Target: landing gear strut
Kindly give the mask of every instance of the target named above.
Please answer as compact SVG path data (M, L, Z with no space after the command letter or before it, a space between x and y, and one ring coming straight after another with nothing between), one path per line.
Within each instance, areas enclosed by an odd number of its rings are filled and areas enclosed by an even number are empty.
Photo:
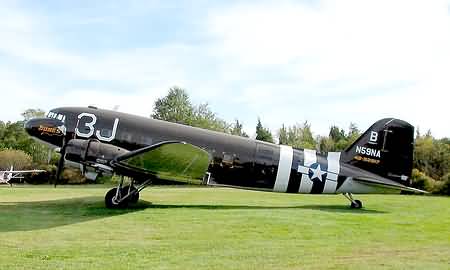
M363 206L362 202L359 200L354 200L351 193L343 193L344 196L351 202L350 207L351 208L357 209L361 209Z
M134 204L138 202L139 198L139 192L151 183L151 179L148 180L137 186L134 185L134 180L131 181L130 185L123 186L124 177L122 176L120 181L117 187L110 190L106 193L105 198L105 204L107 208L115 209L122 208L126 208L130 203Z

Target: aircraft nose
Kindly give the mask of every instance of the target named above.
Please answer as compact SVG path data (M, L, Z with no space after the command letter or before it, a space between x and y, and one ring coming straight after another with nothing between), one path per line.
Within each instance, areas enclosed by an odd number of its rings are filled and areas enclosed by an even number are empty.
M29 135L34 136L38 133L38 131L43 129L46 128L50 128L55 126L49 121L54 119L44 118L34 118L29 120L25 123L24 127L26 131Z
M26 132L31 136L50 143L55 145L59 145L59 141L63 139L65 129L64 128L64 124L61 120L49 118L34 118L27 121L24 125Z
M32 135L32 131L34 126L35 126L35 121L36 123L35 119L31 119L27 121L26 121L24 125L24 127L26 131L29 135Z

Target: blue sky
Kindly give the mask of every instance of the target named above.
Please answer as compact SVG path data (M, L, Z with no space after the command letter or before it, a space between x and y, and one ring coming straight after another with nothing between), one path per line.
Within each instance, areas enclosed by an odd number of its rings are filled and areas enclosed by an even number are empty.
M219 1L0 1L0 91L3 103L0 109L0 120L19 120L21 111L32 107L46 110L64 105L79 106L95 105L107 109L120 104L119 111L149 116L156 98L164 96L170 87L176 85L187 89L194 103L208 102L217 114L228 121L240 119L248 133L253 134L257 116L275 133L282 123L290 125L308 120L316 134L326 134L333 123L345 128L353 121L363 130L379 119L386 117L397 117L410 122L424 132L429 129L438 137L450 136L450 21L450 1Z

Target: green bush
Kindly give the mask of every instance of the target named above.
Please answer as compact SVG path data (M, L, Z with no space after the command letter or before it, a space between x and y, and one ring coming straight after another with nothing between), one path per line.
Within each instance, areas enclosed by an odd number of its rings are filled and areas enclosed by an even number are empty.
M78 169L69 168L65 168L61 176L61 184L82 184L86 183L86 178L82 175L80 170Z
M30 169L32 164L32 159L30 155L21 150L6 149L1 151L0 152L0 170L7 170L11 169L11 166L13 166L15 170L19 170Z
M430 177L429 177L420 171L416 169L413 169L412 174L412 187L415 188L431 192L435 189L436 181Z
M433 191L433 193L437 194L446 195L450 195L450 173L447 173L447 174L443 176Z

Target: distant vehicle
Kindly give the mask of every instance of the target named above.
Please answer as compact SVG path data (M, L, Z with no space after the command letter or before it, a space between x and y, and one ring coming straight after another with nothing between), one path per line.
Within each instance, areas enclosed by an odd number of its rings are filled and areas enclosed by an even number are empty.
M0 171L0 184L7 184L12 185L11 180L16 179L22 179L24 178L23 174L30 173L34 173L45 172L45 170L23 170L15 171L12 165L10 169L11 170L4 171Z
M410 187L413 156L414 127L407 122L393 118L388 118L377 121L347 149L341 152L318 153L314 150L304 149L294 149L290 146L273 144L218 132L92 107L65 107L51 110L47 117L29 120L25 125L27 132L35 138L60 149L61 155L55 185L59 181L60 175L65 163L79 167L84 174L108 173L131 177L131 184L123 187L123 179L117 186L106 193L105 205L110 208L124 207L138 200L140 191L153 183L168 180L197 184L289 193L325 194L342 194L350 200L352 208L362 208L361 201L353 199L352 193L375 193L398 192L402 190L425 192Z

